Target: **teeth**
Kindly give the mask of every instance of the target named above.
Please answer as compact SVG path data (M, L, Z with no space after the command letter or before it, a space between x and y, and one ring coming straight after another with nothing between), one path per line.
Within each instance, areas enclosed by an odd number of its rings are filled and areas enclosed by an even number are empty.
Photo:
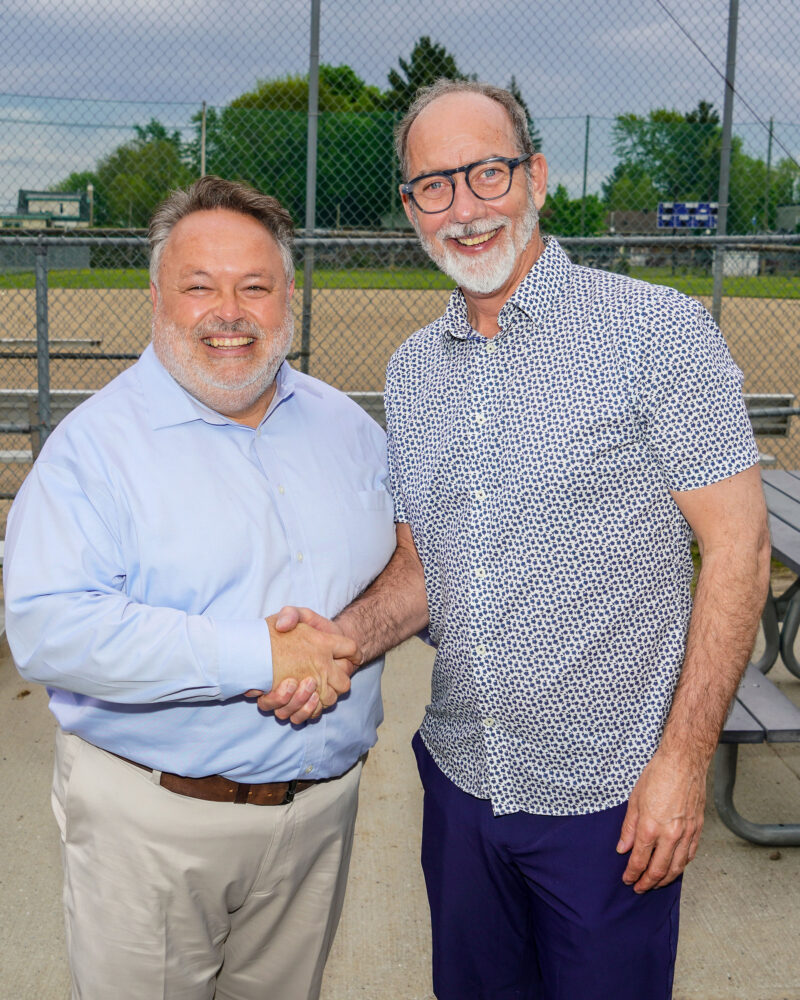
M499 230L493 230L493 231L472 237L467 237L457 238L457 242L465 246L473 246L481 244L489 240Z
M212 337L203 339L206 344L215 348L232 348L250 345L255 339L248 337L224 338L217 338Z

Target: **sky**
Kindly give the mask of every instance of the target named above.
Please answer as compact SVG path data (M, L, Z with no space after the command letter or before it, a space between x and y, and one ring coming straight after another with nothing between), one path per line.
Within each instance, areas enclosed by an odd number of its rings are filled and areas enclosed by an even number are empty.
M132 125L156 117L172 127L185 128L203 100L220 107L262 79L308 70L311 0L171 0L4 0L0 49L0 207L7 211L20 187L46 187L75 170L91 168L99 157L132 136ZM426 34L453 53L461 71L506 86L513 73L543 137L553 177L580 193L587 114L591 116L588 188L595 191L614 163L610 129L616 114L665 106L687 111L704 99L722 109L729 0L532 0L453 0L386 2L379 0L321 0L320 60L351 65L366 82L386 89L388 69L409 55L416 39ZM800 21L795 0L744 0L740 4L734 116L753 155L766 155L766 129L758 120L776 120L774 157L785 155L781 145L800 159Z

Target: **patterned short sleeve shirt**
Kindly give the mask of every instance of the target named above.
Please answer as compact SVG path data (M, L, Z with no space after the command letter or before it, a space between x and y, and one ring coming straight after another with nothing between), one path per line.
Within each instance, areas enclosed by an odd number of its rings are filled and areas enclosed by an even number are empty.
M711 484L753 466L759 459L741 393L742 377L711 317L699 303L673 290L573 264L552 238L541 256L499 314L500 333L488 340L470 328L464 296L456 289L443 316L410 337L391 358L387 374L386 399L390 468L397 520L409 523L424 567L436 661L421 737L442 770L461 790L491 801L495 813L584 814L623 803L658 744L682 663L691 605L691 531L670 494Z

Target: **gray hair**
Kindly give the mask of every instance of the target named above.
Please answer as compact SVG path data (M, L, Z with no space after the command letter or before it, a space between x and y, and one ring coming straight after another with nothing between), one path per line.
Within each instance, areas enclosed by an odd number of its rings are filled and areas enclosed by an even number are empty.
M395 130L395 146L404 181L409 179L408 148L408 135L411 127L421 112L436 99L449 94L464 93L479 94L495 101L502 106L507 113L512 126L519 153L523 155L536 152L530 136L527 116L521 105L509 91L491 84L472 80L454 80L446 78L440 78L432 84L418 90L416 96ZM525 168L529 171L529 162L525 162Z
M221 209L252 217L264 227L276 241L280 252L287 280L290 284L294 276L293 246L294 226L289 212L273 197L259 192L246 184L226 180L214 175L206 175L187 188L174 190L156 210L151 219L148 232L150 251L150 279L157 288L160 263L165 245L174 227L180 220L197 211Z

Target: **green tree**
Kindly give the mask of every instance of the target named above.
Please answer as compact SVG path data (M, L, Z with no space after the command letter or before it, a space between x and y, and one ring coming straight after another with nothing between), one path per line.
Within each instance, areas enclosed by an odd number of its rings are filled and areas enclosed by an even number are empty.
M559 183L554 192L549 193L541 213L542 229L557 236L588 236L601 235L605 230L606 207L597 194L590 194L584 199L571 199L565 186Z
M542 137L536 127L528 106L523 97L516 81L515 75L513 73L507 88L521 106L526 116L528 124L528 129L534 149L539 153L542 149Z
M693 111L683 114L674 110L654 109L645 117L631 114L618 116L614 129L615 147L619 160L614 171L603 185L603 196L609 210L655 209L658 200L717 201L722 137L718 113L709 102L701 101ZM727 230L732 234L762 230L764 226L764 204L767 181L765 161L745 154L741 137L733 136L731 142L730 182ZM784 160L770 170L767 228L774 228L776 206L790 200L793 182L800 172L792 160Z
M458 68L454 56L448 52L443 45L433 42L429 36L422 36L414 45L409 59L398 58L399 69L391 69L388 74L389 90L384 97L384 107L390 110L404 113L410 105L419 89L429 85L439 78L445 78L457 80L468 79Z
M320 65L317 171L317 225L321 227L346 226L379 226L381 215L387 211L391 197L393 115L383 110L380 90L365 83L348 65L332 66ZM292 75L273 80L263 80L219 111L210 108L206 120L206 163L208 171L246 182L282 200L298 224L304 222L306 185L308 76ZM191 166L199 172L199 117L197 135L188 148Z
M52 188L57 191L84 190L89 180L94 186L94 224L103 227L145 228L153 211L172 188L188 184L195 176L183 160L184 153L179 132L168 133L167 129L154 118L144 126L134 125L134 138L118 147L98 162L95 170L71 174Z
M612 173L602 184L602 197L609 211L640 210L656 211L657 203L664 198L642 165L635 163L618 163Z
M721 129L718 115L710 103L701 101L695 110L683 114L675 110L661 108L650 111L647 116L628 114L618 116L614 128L614 147L622 164L639 169L638 176L647 175L663 200L716 200L721 144Z
M728 232L733 233L757 232L775 229L777 205L791 203L794 183L800 175L800 167L792 160L786 158L771 168L769 178L768 217L765 224L764 214L765 192L767 185L766 163L762 160L751 158L737 149L732 152L728 218Z

